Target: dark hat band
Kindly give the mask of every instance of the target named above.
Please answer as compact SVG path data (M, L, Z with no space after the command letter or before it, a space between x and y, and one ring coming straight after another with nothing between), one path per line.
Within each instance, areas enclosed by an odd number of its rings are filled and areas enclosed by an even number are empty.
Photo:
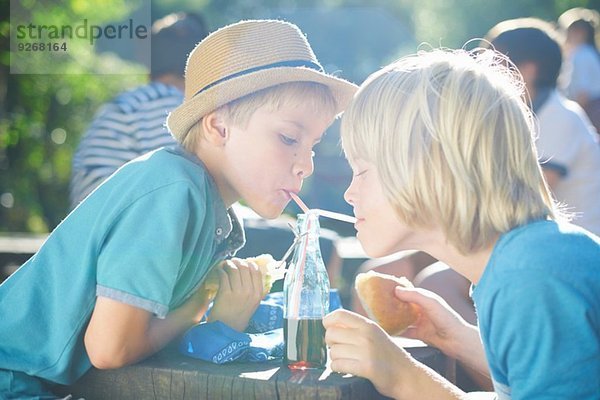
M281 67L304 67L315 70L319 72L324 73L323 68L318 64L310 61L304 60L291 60L287 61L284 61L273 63L251 68L237 72L233 74L226 76L218 80L207 85L195 93L193 97L219 84L237 77L245 75L262 70Z

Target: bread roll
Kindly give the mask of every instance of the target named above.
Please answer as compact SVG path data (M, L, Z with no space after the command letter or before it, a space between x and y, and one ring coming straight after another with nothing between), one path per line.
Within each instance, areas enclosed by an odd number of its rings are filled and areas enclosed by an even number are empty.
M390 335L397 335L403 332L408 327L415 322L418 316L418 309L416 305L398 300L394 294L394 289L396 286L413 287L412 283L405 277L398 277L391 275L383 274L373 271L358 274L355 281L355 286L360 300L369 317L376 322Z
M263 295L268 294L271 289L273 283L278 280L283 278L285 271L285 263L282 265L269 254L264 254L254 257L246 258L245 261L255 262L261 271L263 283ZM218 268L221 268L226 261L224 261L213 268L209 273L204 283L209 298L214 298L219 288L219 279Z

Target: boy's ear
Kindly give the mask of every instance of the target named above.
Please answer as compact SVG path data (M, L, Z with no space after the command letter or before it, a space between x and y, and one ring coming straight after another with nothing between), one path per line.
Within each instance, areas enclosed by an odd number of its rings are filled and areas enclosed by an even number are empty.
M201 122L205 138L211 143L215 145L221 145L225 143L229 135L227 125L222 117L219 113L214 111L204 116Z

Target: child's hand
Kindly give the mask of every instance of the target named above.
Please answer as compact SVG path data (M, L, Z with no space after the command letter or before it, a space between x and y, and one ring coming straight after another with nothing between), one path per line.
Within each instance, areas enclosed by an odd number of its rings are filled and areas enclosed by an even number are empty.
M421 340L426 343L443 351L444 353L454 355L453 350L458 348L457 343L462 340L463 331L469 324L444 301L441 297L434 293L424 289L416 288L407 288L397 287L394 294L400 300L416 304L419 308L419 317L415 324L407 329L402 335L407 337Z
M413 362L407 352L395 344L383 329L374 322L358 314L344 310L337 310L324 317L323 322L326 332L325 342L330 347L331 369L336 372L349 373L369 379L380 393L394 398L400 386L406 381L408 375L404 374Z
M257 265L253 262L235 258L227 261L218 271L220 276L219 287L212 309L209 316L209 321L221 321L236 330L242 332L247 326L251 317L256 310L263 296L263 290L262 275Z
M337 310L323 318L323 323L326 330L326 343L330 347L331 369L338 372L349 373L369 379L381 394L398 399L463 399L465 394L441 376L411 357L404 349L397 345L385 331L374 322L358 314L343 310Z

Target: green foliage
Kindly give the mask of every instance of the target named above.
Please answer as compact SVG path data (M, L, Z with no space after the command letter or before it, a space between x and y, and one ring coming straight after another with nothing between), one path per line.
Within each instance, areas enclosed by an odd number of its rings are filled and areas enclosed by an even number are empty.
M71 156L94 113L100 105L125 87L142 81L144 77L94 75L34 75L22 76L10 75L8 81L9 91L8 106L0 121L0 184L3 194L10 193L12 197L12 208L0 207L0 217L3 229L10 231L46 231L57 225L68 210L67 190L70 172Z
M455 47L461 47L471 38L482 38L491 27L503 20L524 17L535 17L554 22L558 16L567 9L574 7L600 8L600 0L522 0L518 1L444 0L421 0L417 2L412 2L411 11L415 18L415 34L418 39L436 46Z
M61 60L58 68L78 74L18 75L9 73L9 1L0 0L0 135L0 231L20 231L43 232L52 229L66 216L68 209L67 193L73 152L99 106L123 90L146 82L146 77L140 68L114 58L103 58L91 65L79 60ZM291 17L303 10L320 10L326 12L342 9L356 10L358 16L369 14L363 10L380 8L390 17L383 25L353 18L341 21L326 20L341 13L326 15L315 25L306 24L310 40L324 64L333 63L358 83L363 80L367 73L390 61L392 57L415 51L418 43L427 42L434 46L460 47L469 39L483 36L489 28L504 19L531 16L553 20L566 9L576 6L600 9L600 0L523 0L511 2L504 0L325 0L261 0L252 2L239 0L158 0L152 3L152 20L174 11L192 11L201 13L212 29L243 18ZM117 0L92 1L86 0L14 0L30 20L57 24L93 16L94 20L107 22L124 19L136 6L136 2ZM385 46L362 38L370 34L382 34ZM130 69L131 75L99 75L98 71L121 71ZM345 33L336 28L345 27ZM403 30L395 31L400 24Z
M18 75L9 73L7 20L0 24L1 39L0 62L0 140L0 231L13 231L45 232L56 226L68 212L68 185L70 174L71 157L83 133L99 106L124 88L132 87L145 81L145 75L140 75L139 67L130 67L138 75L100 75L81 70L82 64L73 60L59 66L65 71L76 69L87 74ZM53 6L37 5L35 1L21 2L31 10L31 21L48 24L59 24L78 19L92 12L98 20L107 21L127 15L131 9L119 1L104 2L107 6L90 12L88 1L53 2ZM8 4L3 4L3 15L8 15Z

